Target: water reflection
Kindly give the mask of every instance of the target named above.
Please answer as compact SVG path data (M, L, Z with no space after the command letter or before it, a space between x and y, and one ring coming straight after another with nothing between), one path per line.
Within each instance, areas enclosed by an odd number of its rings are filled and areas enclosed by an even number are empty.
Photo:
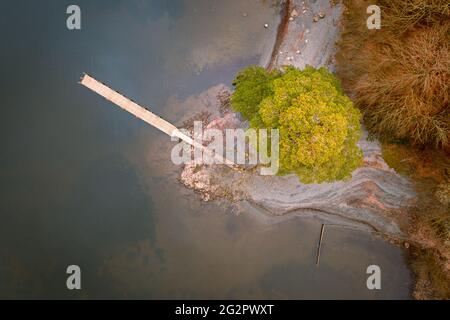
M72 32L65 28L65 11L70 1L51 0L43 2L1 1L0 9L8 14L0 21L2 37L0 90L2 97L0 135L2 150L0 154L0 216L0 298L133 298L296 297L327 295L369 295L360 286L360 276L351 278L369 260L381 261L388 271L402 276L391 281L385 296L405 297L408 275L400 251L376 240L370 255L364 258L368 247L366 235L360 234L353 239L335 238L336 247L347 248L341 255L324 257L324 272L313 268L318 222L297 221L275 225L264 224L243 212L238 216L231 212L234 208L225 203L202 204L194 194L178 185L173 171L155 160L168 161L168 139L75 83L83 71L88 72L161 114L172 104L190 106L183 103L191 95L191 105L197 104L196 94L221 82L229 84L237 70L246 64L258 62L266 46L271 45L278 15L270 2L254 0L125 1L77 0L82 10L82 31ZM66 266L77 263L82 269L82 292L69 292L66 288ZM325 274L337 281L321 281ZM269 22L269 31L261 26Z

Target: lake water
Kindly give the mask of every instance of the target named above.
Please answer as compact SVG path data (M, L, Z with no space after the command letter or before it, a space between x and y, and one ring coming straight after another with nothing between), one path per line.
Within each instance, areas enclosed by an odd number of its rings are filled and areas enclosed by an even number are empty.
M245 0L152 0L77 1L82 13L82 30L69 32L66 27L66 8L72 1L18 1L1 1L1 84L0 223L0 298L319 298L409 298L410 275L401 250L365 232L336 227L328 228L325 234L320 267L316 267L316 254L321 222L308 219L293 219L271 224L226 202L203 203L194 193L180 185L173 174L167 174L158 164L165 153L156 141L170 141L162 133L125 113L76 83L84 71L160 114L170 114L171 107L219 83L230 85L236 71L248 64L257 63L272 45L278 19L278 9L269 1ZM82 291L69 291L66 287L66 268L74 263L82 269ZM366 267L372 264L380 265L382 272L382 290L369 291L366 286Z

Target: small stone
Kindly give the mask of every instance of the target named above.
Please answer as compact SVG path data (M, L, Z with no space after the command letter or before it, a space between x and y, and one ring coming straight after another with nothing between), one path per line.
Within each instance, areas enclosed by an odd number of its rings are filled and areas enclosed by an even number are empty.
M325 17L325 13L324 12L320 12L318 16L319 16L320 19L323 19Z
M314 16L313 18L313 22L318 22L319 21L319 17L318 16Z
M306 29L305 33L308 34L310 33L310 30L308 29Z
M269 27L269 24L265 23L267 24L264 24L264 27L267 28Z
M289 21L293 21L294 19L295 18L291 17L290 16Z
M296 54L300 54L301 52L302 51L298 50L297 49Z
M283 51L279 51L279 54L283 54Z
M410 246L411 245L407 242L405 242L404 245L407 250Z
M244 16L242 17L247 17L249 15L246 13L241 14Z
M298 11L297 13L296 9L293 9L291 13L291 17L297 17L298 15Z
M308 43L310 41L307 39L306 38L305 43Z

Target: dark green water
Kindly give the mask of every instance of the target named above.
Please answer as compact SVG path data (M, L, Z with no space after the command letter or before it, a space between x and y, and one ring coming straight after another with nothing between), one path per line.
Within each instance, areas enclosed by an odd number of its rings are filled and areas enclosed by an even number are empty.
M270 47L278 18L276 9L267 1L248 0L96 1L78 0L82 13L82 31L69 31L66 27L66 9L71 1L2 1L0 66L1 70L0 165L0 298L409 298L410 275L400 250L363 232L336 228L326 232L320 268L315 267L316 247L321 223L313 220L294 220L268 225L243 211L239 216L225 203L204 203L156 166L152 155L163 153L159 146L151 141L162 134L114 107L109 103L77 84L80 74L87 72L159 113L167 113L174 101L181 101L218 83L230 84L237 69L251 63L258 63L264 50ZM82 268L82 291L69 291L66 287L66 267L73 263ZM382 291L369 291L366 287L366 267L377 263L382 269ZM269 29L263 29L264 22L271 24Z

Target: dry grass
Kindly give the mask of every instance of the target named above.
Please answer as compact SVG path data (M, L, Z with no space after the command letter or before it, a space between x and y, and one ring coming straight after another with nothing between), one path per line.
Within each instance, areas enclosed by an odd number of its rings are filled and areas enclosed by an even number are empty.
M378 3L382 10L383 14L383 26L384 26L398 33L403 33L417 26L432 26L437 23L444 21L450 17L450 6L448 0L380 0Z
M366 17L365 12L367 1L357 1L351 4L347 13L348 17L344 25L345 29L341 43L341 51L337 58L340 63L338 71L348 92L354 97L357 104L363 111L366 125L371 132L382 138L406 139L414 144L446 147L450 146L450 18L448 1L438 0L428 1L410 0L400 0L396 1L379 1L382 8L382 22L383 26L381 30L368 30L363 22Z
M411 255L412 261L412 267L416 275L416 281L413 294L413 297L418 300L442 299L446 300L450 299L450 284L448 276L443 270L439 257L432 251L416 249Z
M403 38L392 37L389 42L383 39L368 45L373 49L363 50L355 63L365 68L366 73L356 80L353 87L357 104L363 109L367 127L379 136L384 137L394 137L398 139L407 139L416 144L431 144L437 146L444 146L449 144L450 136L450 23L442 23L429 28L416 30Z
M450 159L445 151L431 148L421 149L399 144L384 144L383 146L383 157L389 165L399 173L408 176L413 183L418 194L417 204L409 213L411 221L408 231L409 238L415 245L410 250L410 261L416 279L412 296L417 299L450 299L450 202L448 204L450 175Z

